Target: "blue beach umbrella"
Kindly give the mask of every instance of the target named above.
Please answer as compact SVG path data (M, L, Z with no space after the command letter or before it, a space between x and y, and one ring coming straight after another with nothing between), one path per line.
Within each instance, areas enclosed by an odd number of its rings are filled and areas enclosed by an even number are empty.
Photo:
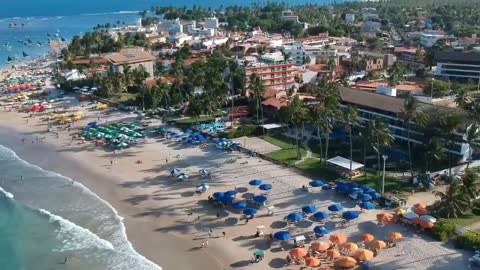
M359 211L344 211L342 215L344 219L349 220L353 220L359 217L360 213Z
M247 206L247 202L245 201L239 201L237 202L232 204L232 207L235 209L245 209Z
M177 168L173 168L175 169L170 170L170 174L173 175L179 174L181 171L181 170Z
M257 195L259 196L256 196L253 198L254 202L261 204L264 204L266 202L267 198L268 197L261 195Z
M369 210L377 208L376 207L376 205L374 203L370 202L362 202L361 204L360 202L360 207L363 209Z
M331 231L327 228L323 226L315 226L317 227L313 227L315 228L313 229L316 234L321 235L326 235L331 233Z
M243 214L245 214L247 216L253 216L257 214L258 210L254 208L248 208L243 210Z
M287 216L287 220L291 222L297 222L302 220L303 219L303 215L301 213L295 212L293 213L292 213Z
M335 189L336 192L341 193L347 193L349 191L349 187L346 185L337 185Z
M286 231L281 231L277 232L273 235L274 239L281 241L286 241L291 239L291 235L290 232Z
M259 186L259 189L265 191L271 190L272 189L272 185L270 184L263 184Z
M225 191L224 195L230 197L235 197L238 192L234 190L231 190L226 192Z
M364 188L364 193L369 194L373 194L377 192L372 188L366 188L365 190Z
M320 187L324 185L324 183L320 180L313 180L315 181L311 181L309 184L310 186L315 187Z
M322 212L318 212L313 215L315 219L320 220L325 220L329 218L329 214L327 212L321 211Z
M225 196L224 194L224 197L222 197L219 199L221 203L222 202L225 205L227 205L233 202L234 198L233 197Z
M317 212L317 210L315 206L311 205L307 206L306 206L302 208L302 211L307 214L313 214Z
M360 200L364 202L369 201L370 201L374 198L371 195L367 194L362 194L357 198Z
M372 198L376 200L376 199L380 199L382 197L381 194L377 193L373 193L371 194Z
M186 174L183 173L179 175L178 178L184 181L188 180L189 178L190 177Z
M223 192L215 192L213 195L214 198L217 199L223 198L225 196Z
M331 190L332 188L333 187L327 184L326 184L322 186L322 190Z
M250 185L255 186L260 186L262 184L262 180L256 179L255 180L251 180L249 183Z
M343 206L340 204L332 204L334 205L330 205L328 208L328 210L332 211L333 212L338 212L343 210Z

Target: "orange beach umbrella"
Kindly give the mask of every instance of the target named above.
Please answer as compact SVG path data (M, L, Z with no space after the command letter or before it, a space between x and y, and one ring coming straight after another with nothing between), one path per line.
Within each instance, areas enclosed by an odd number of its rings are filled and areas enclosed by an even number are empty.
M316 267L320 265L321 263L319 259L314 257L309 257L305 259L305 262L306 266L312 267Z
M311 248L316 251L325 251L329 249L331 245L330 242L325 241L322 241L318 242L314 242L311 244Z
M367 249L359 249L354 253L354 257L359 260L361 261L365 261L370 260L374 257L374 253L371 251Z
M340 257L341 256L340 252L336 249L330 249L328 250L327 251L327 256L332 259L335 259Z
M364 234L363 236L362 234L361 241L367 243L367 242L371 242L376 238L373 235L369 234Z
M345 235L339 234L332 234L329 239L330 239L331 242L335 244L342 244L346 242L347 241L347 237Z
M397 240L401 240L403 237L403 235L401 233L397 232L393 232L389 234L389 239L393 241Z
M383 224L387 223L393 220L394 216L393 214L389 213L381 213L383 214L378 214L377 217L378 222L382 223Z
M350 252L356 251L358 249L358 245L354 243L350 242L348 242L341 245L342 250L343 249Z
M378 241L374 241L373 240L372 245L373 248L378 250L381 249L385 248L387 246L385 242L383 241L382 241L376 240Z
M293 257L299 258L301 257L305 257L308 253L306 249L302 248L296 248L292 250L291 250L289 254Z
M352 268L356 266L357 264L357 260L351 257L341 257L337 259L334 264L336 267L347 268Z

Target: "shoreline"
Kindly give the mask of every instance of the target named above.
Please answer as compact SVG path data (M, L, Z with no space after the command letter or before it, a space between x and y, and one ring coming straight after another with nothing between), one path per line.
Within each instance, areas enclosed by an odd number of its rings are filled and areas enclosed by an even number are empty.
M118 185L115 181L115 176L100 173L87 166L85 162L58 152L57 146L45 143L27 144L22 144L18 138L29 132L23 129L13 128L5 124L0 116L0 144L14 151L18 157L45 170L54 172L66 177L70 178L86 187L91 192L110 205L123 219L127 240L132 244L133 248L138 254L155 263L163 269L221 269L220 265L206 256L188 256L179 261L175 259L179 253L184 252L192 247L192 241L177 235L156 231L158 226L154 220L137 220L131 216L137 214L134 208L126 203L118 189ZM164 245L169 242L174 245Z

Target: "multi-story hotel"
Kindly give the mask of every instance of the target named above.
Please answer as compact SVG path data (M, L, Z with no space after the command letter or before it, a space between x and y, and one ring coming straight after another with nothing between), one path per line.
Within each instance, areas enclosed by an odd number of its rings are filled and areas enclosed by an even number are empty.
M458 80L462 81L473 80L475 81L480 80L480 52L473 52L451 51L435 51L435 57L437 61L437 65L436 74L437 76L452 80Z
M255 73L262 78L266 89L271 89L286 90L291 86L295 84L295 76L297 71L294 64L290 63L285 63L282 54L265 54L260 57L258 62L252 63L246 68L247 87L249 86L251 74Z

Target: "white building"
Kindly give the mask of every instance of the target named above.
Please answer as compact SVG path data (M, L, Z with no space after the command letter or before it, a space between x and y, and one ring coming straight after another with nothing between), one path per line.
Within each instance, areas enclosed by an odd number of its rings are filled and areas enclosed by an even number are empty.
M282 12L281 20L286 21L292 21L297 23L301 23L299 21L299 17L297 15L296 16L292 10L286 10Z
M214 15L214 17L208 18L205 20L205 28L216 29L219 27L219 23L218 18L217 19Z
M196 29L192 29L189 33L193 35L194 36L198 36L213 37L215 34L215 29L211 28L194 28Z
M345 21L350 24L354 24L355 20L355 15L353 14L345 14Z
M86 78L86 76L79 71L80 70L74 69L64 74L63 75L66 81L74 81L81 80Z
M292 45L283 47L285 53L289 54L291 59L292 59L293 63L299 66L303 65L308 55L309 59L317 59L320 61L327 61L333 57L338 64L338 50L327 47L323 45L305 45L299 42L294 42Z
M465 81L472 80L476 81L480 80L480 52L469 52L455 51L438 51L434 54L437 61L436 75L447 79L454 80Z
M423 47L430 48L440 39L445 38L445 33L442 31L424 31L420 33L420 41Z
M182 46L185 42L193 39L194 38L190 35L183 33L179 33L177 34L169 37L169 41L170 43L174 43L176 47Z

